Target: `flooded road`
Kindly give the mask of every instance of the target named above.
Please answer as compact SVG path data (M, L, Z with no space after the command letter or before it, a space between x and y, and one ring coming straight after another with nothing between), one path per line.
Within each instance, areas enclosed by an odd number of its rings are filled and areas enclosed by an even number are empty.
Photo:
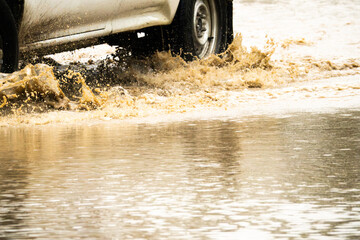
M278 94L284 88L298 86L293 92L303 92L302 83L317 94L309 94L309 99L321 97L327 99L347 97L347 92L342 90L351 88L353 97L359 95L360 83L353 80L355 75L358 80L360 73L360 21L358 15L360 7L357 1L314 1L310 2L273 0L275 1L234 1L234 30L236 35L233 43L222 57L212 56L207 59L190 62L185 62L178 57L165 52L158 53L145 60L134 59L121 50L105 45L52 55L45 62L54 65L53 68L47 65L28 65L16 74L0 77L0 126L18 125L84 122L101 121L105 119L130 119L181 113L192 113L211 108L217 111L225 111L246 101L249 94L258 100L265 99L260 105L265 104L269 96L280 99L284 96ZM316 89L317 81L331 78L328 83L322 82L322 89ZM297 93L290 100L297 101ZM332 81L341 77L342 81ZM251 105L255 108L259 105Z
M53 68L45 64L29 65L13 75L0 75L0 201L0 239L300 239L360 239L360 4L357 0L311 1L254 0L238 1L234 3L234 18L235 40L224 56L187 63L167 53L159 53L146 60L140 61L113 54L117 49L104 45L49 56L57 62Z
M0 237L14 239L65 239L229 239L359 239L360 232L360 111L347 111L319 114L313 113L284 115L279 117L259 116L161 123L132 123L110 124L102 123L91 126L69 126L1 129L0 170Z

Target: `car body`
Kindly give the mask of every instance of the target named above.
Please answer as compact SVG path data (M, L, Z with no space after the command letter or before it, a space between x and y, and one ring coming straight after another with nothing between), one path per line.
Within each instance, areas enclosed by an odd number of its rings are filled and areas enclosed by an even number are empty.
M49 53L72 49L93 44L99 40L115 45L132 45L133 53L149 50L174 50L179 53L189 48L189 56L202 58L212 53L217 53L224 50L224 46L230 42L232 34L232 0L226 0L0 0L0 7L3 13L0 17L0 48L3 52L3 61L9 70L16 68L14 64L18 59L7 60L16 55L16 51L22 53ZM145 37L151 36L140 41L138 32L143 31ZM191 39L185 36L192 33ZM163 29L159 26L168 26Z
M19 42L21 50L27 50L48 47L70 42L74 42L93 38L100 37L127 31L135 30L157 25L167 25L171 23L175 15L180 0L25 0L21 23L19 33Z

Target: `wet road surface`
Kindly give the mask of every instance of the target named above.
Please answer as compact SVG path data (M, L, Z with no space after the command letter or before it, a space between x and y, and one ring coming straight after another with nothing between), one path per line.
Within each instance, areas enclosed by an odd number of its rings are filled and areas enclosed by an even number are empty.
M360 48L359 5L357 1L249 1L234 1L235 11L234 25L235 33L243 33L233 50L238 62L226 62L216 66L216 61L184 63L171 56L162 55L144 63L124 63L133 67L128 75L116 67L109 70L111 78L92 86L88 78L62 79L71 85L78 81L74 92L64 88L62 94L48 66L28 67L22 77L35 82L44 78L46 92L49 84L58 97L45 104L42 98L45 91L25 93L23 100L1 99L0 136L0 239L252 239L360 239L360 83L359 79ZM65 65L75 61L86 63L90 59L101 59L115 50L103 45L94 48L59 54L51 57ZM122 81L129 78L137 84L123 85ZM250 50L253 45L261 50ZM53 109L61 103L59 110Z
M284 115L280 117L262 116L163 123L121 124L99 124L91 126L63 126L39 128L23 128L1 129L0 172L0 237L19 239L43 238L162 239L238 239L242 237L254 239L298 239L302 237L313 239L358 239L360 230L360 112L348 111L319 114L313 113Z

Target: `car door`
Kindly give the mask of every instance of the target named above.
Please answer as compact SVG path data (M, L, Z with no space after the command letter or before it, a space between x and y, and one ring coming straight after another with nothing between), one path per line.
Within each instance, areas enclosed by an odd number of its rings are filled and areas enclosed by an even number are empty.
M139 29L145 27L157 25L169 24L173 17L178 6L179 0L114 0L114 4L113 8L115 12L112 23L112 31L115 33L122 31L133 30Z
M76 34L102 30L108 28L111 32L111 19L114 11L113 6L118 0L25 0L23 20L20 32L21 40L24 43L32 43L57 38Z

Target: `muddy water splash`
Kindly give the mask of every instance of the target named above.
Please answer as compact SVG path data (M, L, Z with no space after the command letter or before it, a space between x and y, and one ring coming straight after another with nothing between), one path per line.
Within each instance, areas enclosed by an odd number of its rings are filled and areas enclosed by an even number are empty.
M230 88L247 87L261 87L269 83L269 77L264 79L265 75L269 76L276 73L269 61L274 49L264 52L254 49L247 51L242 45L242 39L239 34L226 52L218 56L214 55L204 60L198 60L188 63L179 57L167 52L160 52L145 60L126 59L122 58L114 64L113 57L102 63L102 79L94 90L109 100L115 91L108 88L108 77L117 74L117 84L129 82L149 86L144 90L151 91L157 88L172 93L187 93L210 87ZM0 96L4 101L1 107L16 105L28 105L42 103L47 106L56 109L84 109L88 110L108 104L101 96L96 96L85 80L86 76L71 70L63 72L58 79L55 78L52 67L43 64L29 65L20 71L8 76L1 80ZM145 94L143 90L130 91L136 96L145 100L149 94ZM74 93L78 87L79 97Z
M51 106L56 109L68 108L69 100L60 88L59 84L54 75L51 67L41 64L35 66L29 65L20 71L10 75L0 80L0 97L4 100L0 107L2 108L9 105L10 107L12 103L23 104L36 101L40 99L46 105Z
M70 101L61 88L59 81L55 76L52 67L44 64L40 64L32 65L30 64L20 71L14 73L0 80L0 98L2 98L3 102L0 107L4 112L9 112L17 113L33 111L37 112L52 109L60 109L67 110L82 109L84 108L89 109L90 106L100 106L101 102L98 97L96 97L90 88L86 84L84 79L81 74L69 71L65 76L69 79L75 80L73 84L76 85L80 85L79 96L77 97L79 101Z
M330 76L336 70L353 69L359 66L356 61L338 64L327 61L308 59L295 62L291 59L272 60L272 56L279 47L287 48L291 45L306 44L304 39L287 41L281 45L269 39L261 51L255 47L248 49L243 46L242 37L239 33L225 53L217 56L213 55L206 59L187 62L177 56L173 56L167 52L159 52L146 59L135 59L120 50L109 58L100 62L92 69L87 69L86 66L70 67L65 71L42 64L34 65L29 65L22 70L6 77L1 80L0 95L2 101L0 105L3 116L1 125L7 125L11 122L31 123L42 124L52 122L60 122L78 120L101 119L116 119L192 111L196 109L220 107L226 108L234 97L230 94L235 91L240 92L248 88L266 88L304 79L316 78L316 73L321 73L319 77L324 77L323 71L330 72ZM70 110L74 114L66 115L67 111L62 111L67 117L59 117L57 109ZM29 116L28 112L37 114Z
M274 82L282 81L277 77L278 69L275 69L270 60L275 48L274 44L270 41L264 52L254 48L249 51L243 47L241 35L237 35L235 39L226 52L220 55L213 55L206 59L186 63L178 56L173 57L170 53L164 52L157 53L151 58L144 61L141 65L141 69L148 69L145 71L137 71L131 64L129 73L133 75L139 82L144 82L150 85L173 91L187 92L193 90L197 90L211 87L231 89L237 89L240 87L260 87L272 84ZM264 78L265 74L268 77ZM134 65L138 68L140 66Z

